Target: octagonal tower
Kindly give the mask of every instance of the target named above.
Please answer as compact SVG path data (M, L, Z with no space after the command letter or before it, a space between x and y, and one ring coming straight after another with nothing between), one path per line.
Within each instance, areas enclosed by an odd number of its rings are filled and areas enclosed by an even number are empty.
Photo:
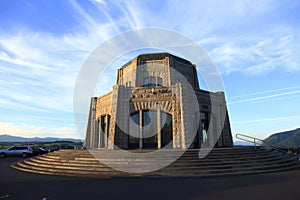
M85 144L87 148L128 149L142 149L149 148L153 149L168 148L180 149L195 148L200 148L204 146L227 147L231 147L233 144L226 104L225 97L223 92L212 92L201 90L199 86L196 68L191 62L168 53L141 54L118 69L116 86L115 84L112 91L100 97L92 97L91 102Z

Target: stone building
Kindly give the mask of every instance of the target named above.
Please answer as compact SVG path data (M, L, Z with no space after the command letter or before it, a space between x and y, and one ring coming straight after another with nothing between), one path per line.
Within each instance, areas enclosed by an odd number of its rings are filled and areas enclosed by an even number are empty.
M225 147L231 147L233 144L229 120L226 105L225 97L223 92L212 92L201 90L199 86L196 68L191 62L168 53L141 54L118 69L116 86L114 85L112 91L100 97L95 97L91 98L90 108L85 143L86 148L128 149L163 148L185 149L190 148L200 148L204 146Z

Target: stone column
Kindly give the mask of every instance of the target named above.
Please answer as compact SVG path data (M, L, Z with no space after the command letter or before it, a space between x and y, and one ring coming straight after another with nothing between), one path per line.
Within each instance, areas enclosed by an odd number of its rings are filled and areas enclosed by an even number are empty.
M210 118L209 127L210 133L208 130L207 134L209 147L214 147L215 142L214 133L215 132L219 131L218 130L217 121L215 117L215 113L211 113L209 117Z
M98 122L98 132L99 136L98 141L98 148L101 148L103 146L101 144L103 140L101 126L101 117L100 115Z
M98 130L99 126L99 120L96 119L95 122L95 126L94 124L95 128L95 129L94 133L95 131L94 143L93 141L94 148L98 148L99 146L98 147L99 135L99 128Z
M140 134L139 143L139 148L142 149L143 147L143 137L142 139L143 133L143 115L142 117L143 113L142 110L139 110L139 120L140 124L139 122L140 130L139 136Z
M93 148L93 131L91 131L90 136L89 147L92 148ZM93 130L93 126L91 126L91 130Z
M157 110L157 144L159 146L157 146L159 150L161 147L161 111L159 107Z
M106 137L105 140L105 148L108 148L109 135L108 132L108 115L106 114L104 119L105 123L105 128L104 133Z
M178 86L179 92L179 98L178 96L180 103L181 114L180 119L181 117L180 122L181 122L180 126L181 124L180 130L181 128L181 147L182 149L186 149L187 148L186 145L186 140L189 138L186 138L185 125L185 120L184 101L183 94L184 92L182 88L182 84L180 83L176 83L177 88Z

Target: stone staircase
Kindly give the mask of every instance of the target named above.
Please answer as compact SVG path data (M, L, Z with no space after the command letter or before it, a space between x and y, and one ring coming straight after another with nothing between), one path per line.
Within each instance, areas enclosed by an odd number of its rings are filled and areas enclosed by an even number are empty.
M174 162L166 167L153 172L136 174L119 171L105 165L92 156L88 150L62 150L39 156L30 158L14 164L10 166L21 171L43 174L71 176L102 178L137 176L158 177L156 176L173 177L199 177L214 176L235 175L263 173L290 170L299 167L299 156L291 155L275 151L271 151L261 148L254 149L253 147L241 147L237 148L217 148L209 152L207 156L201 159L199 157L199 149L190 149L184 152L182 156ZM129 163L133 166L153 165L154 163L168 162L171 151L179 153L183 150L172 150L160 152L158 159L151 163L146 159L133 159L122 157L122 152L117 150L113 151L109 150L101 150L102 159L110 166L113 165L130 167ZM142 150L140 151L129 151L132 153L145 153L150 151Z

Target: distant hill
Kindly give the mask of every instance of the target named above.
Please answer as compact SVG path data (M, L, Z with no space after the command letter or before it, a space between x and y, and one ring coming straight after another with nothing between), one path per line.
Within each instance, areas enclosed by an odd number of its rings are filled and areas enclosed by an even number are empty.
M267 143L269 142L286 146L293 148L300 148L300 128L294 130L277 133L274 134L265 139L264 141Z
M81 140L80 139L66 138L59 138L49 137L41 138L37 137L31 138L26 138L18 136L13 136L5 134L4 135L0 135L0 142L47 142L64 141L77 142L81 142Z
M253 146L254 144L250 142L238 141L234 141L234 146Z

